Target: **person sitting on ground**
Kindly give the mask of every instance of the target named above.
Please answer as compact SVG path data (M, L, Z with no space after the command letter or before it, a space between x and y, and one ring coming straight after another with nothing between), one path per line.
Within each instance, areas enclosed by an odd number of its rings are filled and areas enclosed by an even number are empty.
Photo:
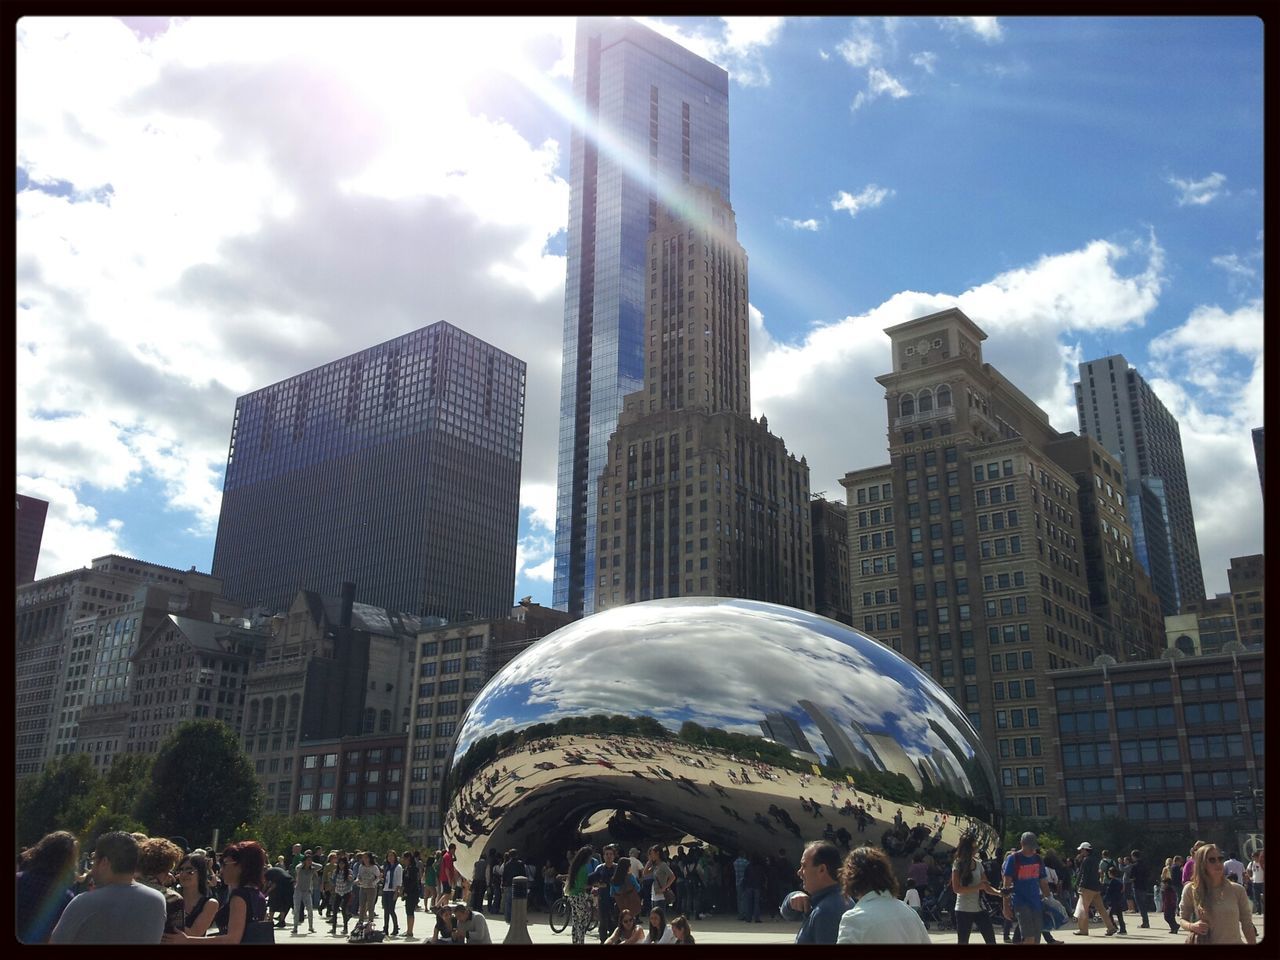
M76 865L79 858L79 843L74 835L66 831L57 831L47 835L21 855L21 870L17 875L16 891L17 907L17 937L22 944L45 943L66 907L73 899L72 885L76 879Z
M138 841L128 833L113 831L98 837L91 871L96 889L75 897L64 909L49 938L50 943L159 943L164 933L166 918L165 896L158 891L134 882L138 859Z
M670 926L676 943L693 945L695 941L691 931L688 918L684 915L680 915L672 920Z
M921 918L909 907L898 899L899 886L887 855L879 848L863 846L851 851L845 861L840 873L844 894L856 904L841 917L836 943L930 943L929 934Z
M650 909L648 929L643 942L654 944L666 944L675 942L674 934L666 923L665 911L661 907L655 906Z
M466 901L458 900L451 903L454 919L452 937L453 943L461 943L485 945L491 944L490 933L485 916L472 910Z
M619 924L610 937L605 943L610 944L634 944L642 942L646 932L636 921L636 917L632 910L623 908L619 913Z

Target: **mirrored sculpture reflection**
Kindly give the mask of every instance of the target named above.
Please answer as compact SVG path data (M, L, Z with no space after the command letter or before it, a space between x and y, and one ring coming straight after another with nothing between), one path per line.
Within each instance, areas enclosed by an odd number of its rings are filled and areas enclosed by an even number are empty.
M445 784L444 841L458 843L458 863L467 877L480 853L516 847L529 862L561 864L565 852L585 841L633 846L702 842L728 851L798 859L804 843L827 835L844 844L877 843L898 857L919 850L941 855L953 847L963 829L978 831L981 846L998 826L1000 795L990 758L957 704L924 672L886 646L840 623L797 609L755 601L700 597L647 601L607 611L568 625L535 644L504 667L475 698L460 723Z

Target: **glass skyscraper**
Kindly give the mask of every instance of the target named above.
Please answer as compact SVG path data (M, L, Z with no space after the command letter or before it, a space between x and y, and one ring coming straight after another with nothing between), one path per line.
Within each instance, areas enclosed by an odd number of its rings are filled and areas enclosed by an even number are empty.
M1078 364L1081 378L1075 385L1080 432L1094 437L1123 465L1138 558L1150 576L1166 616L1176 615L1186 604L1200 604L1206 595L1178 423L1141 375L1119 353Z
M360 602L417 615L456 619L507 616L513 603L526 370L526 363L447 323L439 322L240 397L236 404L213 565L229 599L284 611L300 588L338 596L345 581L354 582Z
M686 182L715 188L729 202L728 73L641 25L625 19L581 19L576 35L574 93L581 115L571 134L569 215L560 420L553 604L564 610L589 613L594 610L598 481L625 394L640 389L644 374L644 310L646 294L646 241L673 189Z

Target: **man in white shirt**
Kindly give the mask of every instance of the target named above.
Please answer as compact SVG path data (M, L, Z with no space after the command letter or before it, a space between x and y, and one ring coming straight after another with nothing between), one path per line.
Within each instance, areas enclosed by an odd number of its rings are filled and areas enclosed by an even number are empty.
M117 831L103 834L97 840L91 873L96 889L74 897L64 910L50 937L50 943L112 944L160 944L166 921L166 899L158 890L133 882L138 859L138 842L131 834Z
M1237 883L1243 885L1244 877L1244 864L1240 861L1232 854L1223 864L1224 873L1229 876Z

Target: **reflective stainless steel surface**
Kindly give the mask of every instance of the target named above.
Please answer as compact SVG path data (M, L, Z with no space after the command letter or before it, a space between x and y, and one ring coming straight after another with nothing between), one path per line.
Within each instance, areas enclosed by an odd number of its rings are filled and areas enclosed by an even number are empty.
M971 818L979 830L996 823L1001 800L990 758L958 706L928 675L884 645L840 623L786 606L724 598L677 598L639 603L600 613L557 630L506 665L474 699L460 725L445 783L444 840L458 843L458 862L466 874L482 850L517 848L530 860L560 859L584 837L635 846L693 838L732 851L798 858L803 842L821 837L828 824L859 842L888 843L895 854L905 851L890 834L899 809L908 827L925 824L906 844L912 848L932 832L937 854L952 847ZM861 833L852 810L865 802L873 819Z

